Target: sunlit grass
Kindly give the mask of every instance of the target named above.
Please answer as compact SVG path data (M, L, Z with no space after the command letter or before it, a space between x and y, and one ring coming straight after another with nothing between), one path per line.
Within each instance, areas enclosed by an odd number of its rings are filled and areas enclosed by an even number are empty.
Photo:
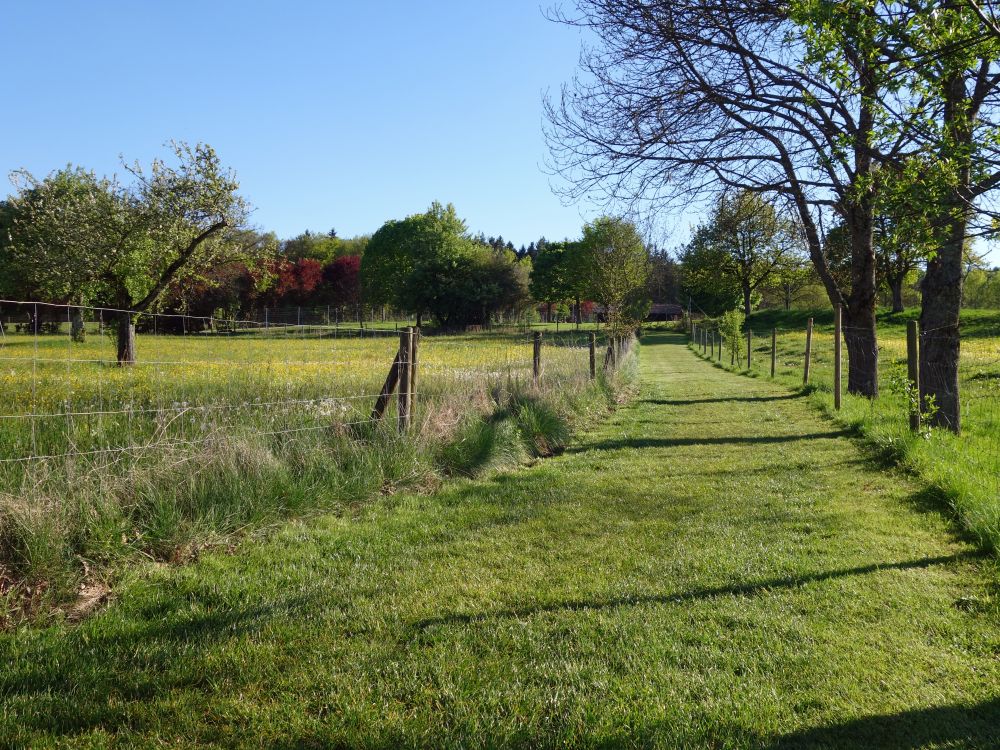
M1000 548L1000 313L985 311L968 311L963 318L960 376L963 433L957 437L944 430L924 430L915 435L908 430L909 398L906 388L906 322L917 317L915 311L902 315L881 317L879 328L879 357L880 395L875 401L847 394L847 353L844 349L844 401L837 418L863 431L880 449L898 459L945 490L967 527L988 547ZM805 319L811 313L767 311L751 317L752 339L751 367L736 367L756 377L770 377L771 329L777 328L776 379L792 388L802 388L805 346ZM831 313L816 312L809 386L814 400L826 410L833 412L834 339ZM722 366L732 366L728 347L722 357Z
M534 385L530 334L423 335L419 349L417 389L412 427L405 438L396 435L395 396L380 423L372 424L370 414L399 346L399 334L392 330L348 335L327 329L307 328L248 334L138 335L136 365L118 367L113 338L92 332L84 343L73 343L65 332L40 336L7 333L0 344L0 595L11 581L41 582L63 593L86 571L137 551L169 559L190 544L296 512L341 506L399 487L434 483L442 447L455 438L459 425L473 423L528 397L551 405L561 420L585 419L607 407L606 384L590 381L586 337L569 332L546 334L540 384ZM525 455L525 448L500 449L503 456Z

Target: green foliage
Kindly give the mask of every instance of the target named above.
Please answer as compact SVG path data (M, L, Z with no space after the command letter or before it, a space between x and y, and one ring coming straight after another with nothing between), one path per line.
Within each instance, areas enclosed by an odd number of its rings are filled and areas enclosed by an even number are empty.
M587 286L596 302L604 306L608 326L613 336L625 336L631 333L646 316L651 303L648 290L649 270L649 255L635 225L625 219L605 216L585 225L583 231L583 253L579 266L589 281Z
M759 302L761 291L769 284L777 283L785 270L793 273L802 260L800 231L794 221L778 214L773 205L757 194L749 191L740 191L733 194L724 194L720 196L708 221L697 228L691 242L683 251L685 282L691 295L698 298L700 307L711 313L727 308L726 300L735 297L741 300L746 314Z
M248 240L244 226L249 212L233 173L223 168L213 148L204 144L173 143L174 165L155 159L147 173L137 164L125 166L133 179L129 185L71 166L38 180L23 171L14 174L19 193L11 200L14 220L8 253L29 288L44 298L86 304L98 303L143 311L154 305L170 284L198 278L204 270L233 259L250 260L264 253L267 245L256 235Z
M318 261L325 265L339 258L350 256L362 257L370 237L366 235L349 238L340 238L333 229L324 234L307 231L281 243L281 256L289 260L293 261L305 258Z
M557 303L585 299L590 296L592 281L590 277L586 249L582 242L555 242L544 244L538 251L533 263L530 286L531 295L537 300L549 303Z
M372 237L362 258L361 273L367 301L371 304L387 304L399 309L432 315L438 324L446 328L471 323L488 324L497 310L517 311L527 305L527 267L522 267L514 254L506 250L496 251L473 240L467 235L465 223L458 217L452 205L444 206L435 202L426 213L387 222Z
M726 312L719 318L718 323L720 335L726 346L730 350L731 359L739 366L742 362L743 338L743 327L746 317L741 310L734 309Z

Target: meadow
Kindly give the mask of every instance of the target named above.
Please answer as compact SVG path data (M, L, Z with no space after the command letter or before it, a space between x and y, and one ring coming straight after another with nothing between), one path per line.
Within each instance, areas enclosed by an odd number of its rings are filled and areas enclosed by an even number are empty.
M906 374L906 325L918 316L917 310L895 315L884 313L879 317L879 354L880 396L873 400L845 394L840 412L835 412L833 400L834 344L833 316L831 311L768 311L753 314L748 322L752 332L751 366L748 371L744 362L734 365L727 347L720 365L757 377L770 378L771 330L777 328L777 354L775 379L795 389L806 389L821 408L866 436L880 453L912 470L943 491L966 528L987 548L1000 549L1000 312L968 310L963 313L960 376L962 412L962 434L958 437L945 430L922 428L917 434L910 431L908 421L911 397ZM810 384L802 383L807 318L814 317ZM847 353L844 349L844 388L847 381Z
M371 412L399 345L397 330L312 326L217 330L183 335L139 334L135 366L117 366L114 337L91 326L85 342L73 342L66 326L44 335L6 330L0 344L0 584L8 618L63 600L85 579L112 575L117 563L139 556L161 560L185 560L204 546L289 515L350 508L365 499L404 487L432 486L450 474L474 475L492 466L517 463L560 450L574 423L606 410L613 396L615 376L591 382L585 332L546 332L541 383L532 385L532 338L519 332L422 336L412 429L405 435L398 434L394 399L381 422L371 422Z

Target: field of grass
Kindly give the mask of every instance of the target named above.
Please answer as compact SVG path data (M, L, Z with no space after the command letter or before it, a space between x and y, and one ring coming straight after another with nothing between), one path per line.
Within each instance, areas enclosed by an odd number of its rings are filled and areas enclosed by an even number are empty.
M869 452L784 384L734 376L693 357L679 335L650 334L642 339L640 397L579 436L564 454L522 470L451 482L433 494L401 493L340 513L286 523L258 543L207 551L192 565L137 568L118 585L110 607L77 625L59 624L0 633L0 747L527 748L996 748L1000 718L1000 620L996 562L950 524L937 495L918 479L872 462Z
M405 439L396 434L394 404L380 425L370 424L370 413L399 345L394 330L346 333L313 327L272 329L239 334L139 335L135 367L117 367L113 338L92 333L84 343L74 343L65 332L48 335L6 333L0 343L0 597L0 612L23 604L26 589L33 607L65 597L82 579L136 554L162 559L182 558L205 542L294 513L341 507L396 487L434 482L441 473L467 472L499 459L494 444L507 443L506 461L550 451L568 422L606 409L611 383L591 384L585 339L570 332L546 336L541 387L532 387L532 344L529 336L513 334L426 335L421 341L414 427Z
M837 419L860 430L881 449L943 490L968 529L987 547L1000 549L1000 312L965 310L962 321L962 356L960 368L963 433L959 438L944 430L925 430L916 436L908 430L909 397L906 386L906 323L918 317L917 310L898 315L882 314L879 319L879 364L881 391L877 400L846 396ZM772 327L778 329L776 380L792 388L802 388L806 319L815 317L810 389L813 400L830 413L834 412L832 391L834 350L833 319L831 311L771 311L756 313L749 320L754 342L749 373L756 377L770 377L770 339ZM731 360L728 348L723 355L722 364L729 368ZM847 381L847 353L844 349L844 388ZM747 372L745 365L734 368Z

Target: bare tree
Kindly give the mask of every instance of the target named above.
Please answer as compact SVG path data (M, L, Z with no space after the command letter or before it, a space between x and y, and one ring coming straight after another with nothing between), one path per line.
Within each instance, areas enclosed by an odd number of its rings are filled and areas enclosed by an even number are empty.
M877 396L876 277L873 232L880 180L879 166L901 162L911 144L911 95L894 84L904 65L891 50L882 50L877 39L845 36L831 45L843 65L829 66L826 56L815 54L804 26L788 16L787 5L767 0L578 0L578 16L558 15L558 20L593 30L602 46L584 50L581 74L563 90L559 99L546 101L547 135L555 169L568 180L568 197L602 192L611 199L648 200L660 205L685 204L726 186L773 194L788 200L802 224L810 258L832 304L844 305L850 392ZM850 284L844 285L830 272L822 242L824 222L842 221L850 234ZM891 128L881 127L885 111L897 115Z

